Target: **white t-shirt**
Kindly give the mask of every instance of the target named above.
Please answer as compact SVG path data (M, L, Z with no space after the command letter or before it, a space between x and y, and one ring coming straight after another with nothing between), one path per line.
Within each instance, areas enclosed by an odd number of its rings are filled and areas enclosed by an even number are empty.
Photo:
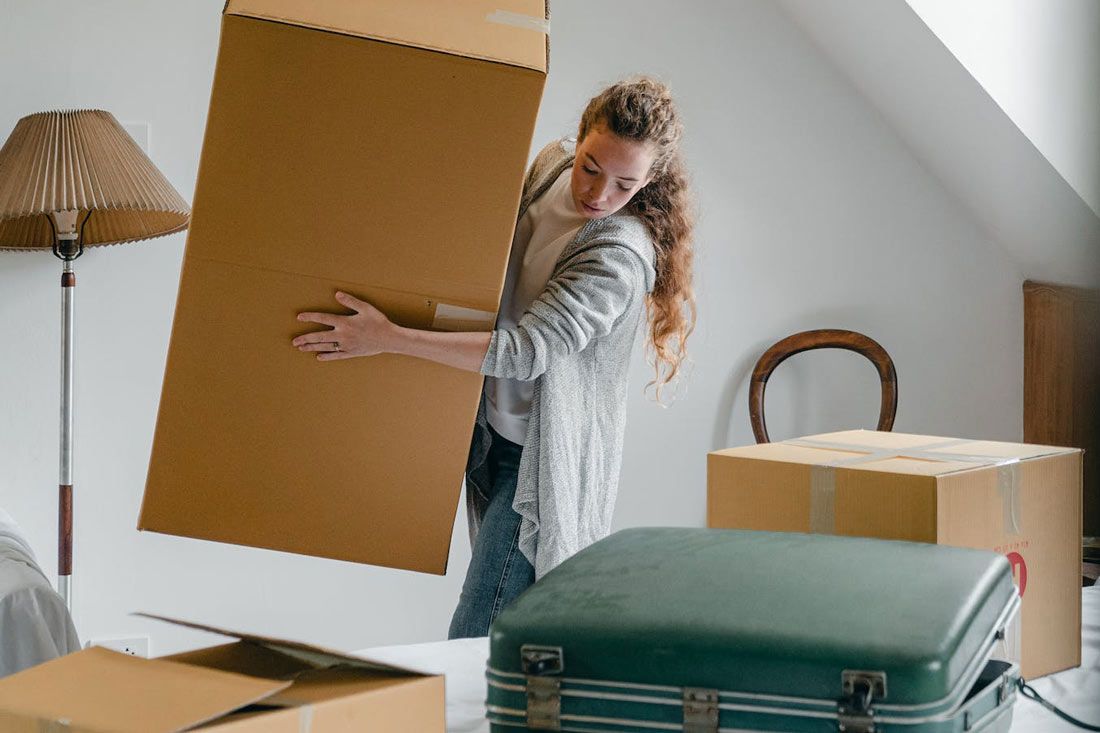
M566 168L544 194L530 204L523 217L517 222L496 326L501 329L514 328L529 306L544 291L560 254L588 220L575 209L571 192L571 168ZM485 381L486 417L491 427L504 438L520 445L524 444L534 382L511 379L487 377Z

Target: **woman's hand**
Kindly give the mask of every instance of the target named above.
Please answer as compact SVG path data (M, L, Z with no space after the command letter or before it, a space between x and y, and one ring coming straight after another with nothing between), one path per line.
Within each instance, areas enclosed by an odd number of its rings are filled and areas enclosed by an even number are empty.
M323 361L374 355L390 351L398 328L380 311L368 303L342 292L337 292L335 298L339 304L356 312L351 315L337 315L313 312L298 313L298 321L312 322L332 327L328 330L312 332L294 338L291 343L303 352L313 351L320 352L316 360Z
M382 313L371 305L343 292L337 292L335 297L339 304L356 312L351 315L337 315L313 312L303 312L298 315L298 320L326 325L331 329L304 334L293 339L291 343L302 351L320 352L316 358L320 361L324 361L387 353L401 354L426 359L468 371L479 372L492 338L491 332L437 332L400 327L393 323Z

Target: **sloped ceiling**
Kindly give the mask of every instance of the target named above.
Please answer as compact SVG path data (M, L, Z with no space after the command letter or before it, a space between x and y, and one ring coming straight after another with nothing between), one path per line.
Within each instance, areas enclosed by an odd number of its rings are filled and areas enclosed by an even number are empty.
M1024 278L1089 287L1100 287L1100 218L904 0L778 0L786 13L887 120L914 155L967 209L1016 264Z
M1100 217L1100 2L1091 0L905 0L910 6L1091 208Z

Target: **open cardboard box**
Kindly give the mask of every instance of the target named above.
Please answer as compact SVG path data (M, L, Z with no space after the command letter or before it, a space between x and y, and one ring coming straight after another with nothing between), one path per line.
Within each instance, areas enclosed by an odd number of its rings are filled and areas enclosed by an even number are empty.
M1008 555L1022 598L1022 670L1027 679L1079 665L1081 652L1082 450L1071 448L856 430L710 452L707 465L707 523L709 527L824 533L926 542L988 550Z
M393 733L443 733L445 726L444 678L305 644L242 633L156 616L137 614L200 630L237 638L236 642L154 659L145 659L94 646L28 669L0 681L0 729L8 733L167 733L187 730L289 733L348 733L366 731Z
M333 300L338 289L373 303L401 326L440 330L493 329L548 61L545 0L311 0L229 0L226 6L170 344L139 529L438 574L444 573L483 377L409 356L387 355L322 363L290 346L294 336L323 327L295 320L300 310L350 314Z

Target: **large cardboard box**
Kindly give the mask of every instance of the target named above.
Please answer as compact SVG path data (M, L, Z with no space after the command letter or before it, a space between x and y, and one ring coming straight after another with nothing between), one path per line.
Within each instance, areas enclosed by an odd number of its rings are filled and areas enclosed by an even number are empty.
M241 733L359 733L364 730L391 733L443 733L445 726L444 678L296 642L245 634L168 619L161 620L238 638L236 642L156 659L144 659L94 646L25 670L0 681L0 729L8 733L42 733L49 730L70 733L165 733L195 729Z
M824 533L937 543L1000 552L1009 557L1022 598L1022 671L1028 679L1080 664L1081 598L1080 594L1082 471L1082 452L1077 449L870 431L848 431L718 451L708 454L707 524L712 527ZM859 567L853 567L850 582L859 582Z
M491 330L498 304L547 64L544 0L315 0L229 0L225 12L178 299L139 529L443 574L482 381L476 374L394 354L322 363L290 346L291 337L315 329L295 320L300 310L342 311L332 297L340 289L376 304L398 324L420 328Z

